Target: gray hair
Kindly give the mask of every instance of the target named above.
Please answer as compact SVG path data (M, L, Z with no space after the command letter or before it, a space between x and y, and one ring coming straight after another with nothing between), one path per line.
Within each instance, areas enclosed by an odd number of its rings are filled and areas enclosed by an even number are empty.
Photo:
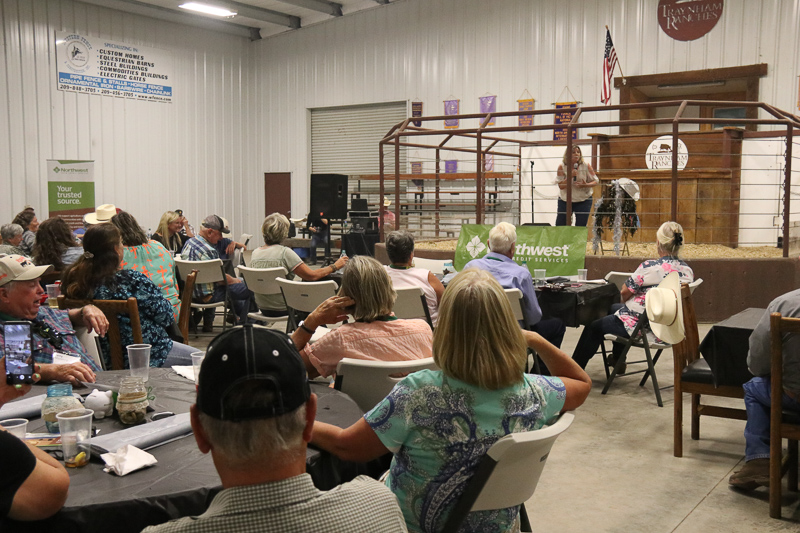
M267 245L279 244L288 237L290 223L286 216L276 212L269 215L263 221L261 229L264 240Z
M306 424L306 406L303 405L292 412L279 416L269 418L240 421L223 421L210 416L202 412L198 413L200 422L216 453L220 454L227 464L235 468L240 468L267 461L274 463L277 457L288 457L301 452L303 434ZM273 404L274 392L246 384L229 394L226 400L226 408L236 409L245 407L256 408Z
M493 252L504 254L511 250L517 239L516 228L511 224L507 222L501 222L491 229L489 235L489 249Z
M351 313L354 319L366 322L371 322L382 316L389 315L392 311L396 297L391 280L383 266L374 258L367 256L356 256L350 259L343 271L341 288L337 294L349 297L355 301L355 305Z
M15 238L25 232L21 225L13 223L3 224L5 225L0 226L0 235L4 242L11 239Z
M656 237L658 246L671 256L678 256L679 252L683 245L683 229L681 225L676 222L670 221L662 224L657 231Z
M404 263L408 262L414 250L414 238L412 234L406 230L392 231L385 239L386 250L390 261L394 264Z

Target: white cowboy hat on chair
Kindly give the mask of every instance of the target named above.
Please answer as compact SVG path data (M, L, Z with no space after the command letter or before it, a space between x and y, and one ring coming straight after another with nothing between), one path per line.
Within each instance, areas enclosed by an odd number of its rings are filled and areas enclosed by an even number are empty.
M97 207L95 212L85 214L84 220L87 224L94 225L98 224L109 223L112 217L118 213L114 204L104 204Z
M646 293L646 310L652 332L660 339L669 344L676 344L682 341L685 335L681 294L681 283L677 272L670 272L659 285Z

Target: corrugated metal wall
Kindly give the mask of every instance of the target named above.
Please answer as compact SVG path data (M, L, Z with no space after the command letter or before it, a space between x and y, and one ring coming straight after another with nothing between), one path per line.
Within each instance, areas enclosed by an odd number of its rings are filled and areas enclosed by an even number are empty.
M0 37L5 48L0 56L0 178L0 209L8 218L28 202L46 211L46 158L97 160L97 202L113 202L132 211L146 227L154 226L163 210L182 206L195 224L209 211L218 211L232 221L236 233L256 233L263 215L263 172L291 172L294 177L292 212L302 213L308 209L308 176L310 172L310 108L421 99L427 114L442 114L444 98L460 98L462 113L478 112L478 97L496 93L498 111L513 109L526 88L537 101L537 108L549 107L567 87L585 105L599 104L605 23L610 26L624 73L631 75L768 63L770 72L761 82L761 99L785 110L795 110L798 89L800 1L725 0L724 17L708 35L691 43L672 40L657 25L655 0L402 0L253 43L247 40L65 0L0 0ZM175 59L175 102L167 105L61 92L54 87L54 31L70 31L168 50ZM497 160L497 170L508 170Z
M297 181L293 194L293 211L302 212L307 206L308 144L307 108L400 100L423 100L426 115L443 114L443 100L452 96L461 100L461 113L479 112L478 96L497 94L497 111L516 109L516 101L527 88L536 100L537 109L548 108L568 88L583 105L599 105L605 24L609 25L624 74L635 75L768 63L769 75L761 80L761 99L787 111L795 110L798 93L800 1L725 0L723 18L707 36L691 42L674 41L658 27L655 0L397 0L392 4L257 42L261 72L264 156L261 163L271 171L292 171ZM474 168L472 161L458 165L460 169ZM425 159L411 153L408 160ZM616 89L611 102L619 102Z
M182 207L196 228L205 215L217 211L231 221L237 234L244 230L243 213L261 213L263 204L263 178L259 177L259 145L257 141L260 107L255 105L258 93L255 51L249 40L64 0L1 0L0 5L0 35L4 48L0 61L0 179L4 184L0 204L4 223L27 203L36 206L40 220L47 218L47 186L45 166L46 159L95 159L96 203L113 203L133 213L144 227L154 230L163 211ZM55 31L68 31L166 50L173 55L174 99L171 105L58 91L55 84ZM261 185L257 190L250 187L255 179Z

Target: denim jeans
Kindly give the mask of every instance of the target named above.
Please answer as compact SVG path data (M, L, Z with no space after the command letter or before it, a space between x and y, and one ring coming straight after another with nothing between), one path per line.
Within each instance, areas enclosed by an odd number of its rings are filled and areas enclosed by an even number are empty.
M592 205L592 198L579 202L572 202L572 212L575 217L575 227L586 227L591 209ZM566 202L559 198L557 202L557 216L555 226L566 226Z
M628 338L629 335L620 319L615 315L611 314L603 318L594 321L589 326L585 326L572 357L581 368L585 368L591 358L595 355L604 339L605 334L612 334ZM621 352L622 346L614 342L614 353L618 356Z
M745 461L770 457L770 423L771 387L770 376L765 377L755 377L743 385L745 394L744 399L747 415L747 420L744 433L746 442ZM800 414L800 402L783 393L782 398L782 405L783 409L794 411Z
M247 287L245 283L228 284L228 293L229 297L232 301L235 314L238 318L238 324L243 324L247 323L247 314L250 310L250 306L253 294ZM220 302L224 300L225 296L225 289L224 285L216 285L214 291L211 302ZM208 308L203 311L204 323L212 323L215 315L215 308Z

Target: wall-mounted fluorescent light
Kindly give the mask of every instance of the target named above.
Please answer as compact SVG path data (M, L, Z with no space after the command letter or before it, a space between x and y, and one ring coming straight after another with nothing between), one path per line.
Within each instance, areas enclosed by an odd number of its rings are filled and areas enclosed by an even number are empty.
M206 4L195 2L188 2L178 6L181 8L206 14L223 17L231 17L236 15L237 13L226 8Z
M678 84L666 84L657 86L658 89L669 89L692 88L712 87L719 86L724 86L727 82L724 80L718 80L720 81L700 82L694 82Z

